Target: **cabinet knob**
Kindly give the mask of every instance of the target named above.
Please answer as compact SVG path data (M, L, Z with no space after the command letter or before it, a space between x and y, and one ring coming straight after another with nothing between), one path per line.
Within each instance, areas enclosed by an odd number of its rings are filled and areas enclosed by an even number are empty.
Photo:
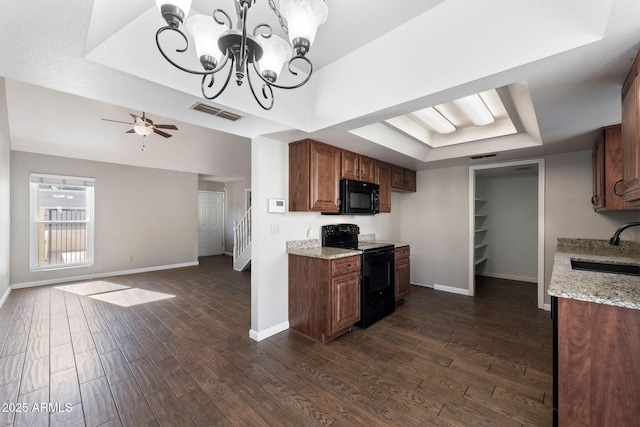
M598 196L597 195L593 195L591 198L591 202L593 206L597 205L598 200ZM615 186L614 187L615 189ZM615 193L615 190L614 191Z
M346 264L345 263L344 268L348 268L351 267L351 264Z

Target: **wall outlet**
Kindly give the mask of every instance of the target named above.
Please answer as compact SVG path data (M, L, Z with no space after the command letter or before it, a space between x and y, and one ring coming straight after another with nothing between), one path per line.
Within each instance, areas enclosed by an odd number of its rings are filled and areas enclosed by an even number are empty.
M129 256L129 261L133 261L134 260L134 256L132 255Z

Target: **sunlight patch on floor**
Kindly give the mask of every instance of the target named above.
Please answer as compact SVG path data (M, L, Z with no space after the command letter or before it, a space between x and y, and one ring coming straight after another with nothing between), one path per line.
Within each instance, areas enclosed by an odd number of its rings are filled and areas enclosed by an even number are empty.
M135 288L131 288L129 289L88 296L90 298L117 305L124 307L128 307L141 304L173 298L175 297L175 295L167 294L146 290Z
M56 289L84 296L127 289L130 287L105 281L93 281L91 282L86 282L68 285L53 287Z

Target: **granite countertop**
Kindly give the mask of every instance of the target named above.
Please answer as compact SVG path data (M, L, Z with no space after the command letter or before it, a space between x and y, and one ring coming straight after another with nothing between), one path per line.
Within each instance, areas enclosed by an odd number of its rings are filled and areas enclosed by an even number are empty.
M306 239L308 240L288 241L286 253L288 254L312 257L326 259L333 259L363 254L361 250L335 248L329 247L321 247L321 239ZM410 244L405 242L383 241L377 241L373 235L361 235L360 241L368 243L384 243L392 245L396 247L406 246Z
M581 239L565 239L559 238L555 256L550 286L547 293L552 296L623 307L640 310L640 276L575 270L571 268L571 258L582 260L640 265L640 244L636 242L623 241L620 246L612 246L605 240Z

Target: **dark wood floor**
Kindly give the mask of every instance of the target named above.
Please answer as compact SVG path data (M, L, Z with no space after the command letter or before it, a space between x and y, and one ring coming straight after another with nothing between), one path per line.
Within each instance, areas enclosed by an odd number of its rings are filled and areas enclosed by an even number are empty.
M551 425L551 324L549 313L536 309L536 285L495 279L477 278L477 298L465 297L413 286L409 297L392 315L365 330L355 330L323 346L289 330L257 343L247 337L250 326L250 274L233 272L229 256L203 257L198 267L117 277L103 281L177 296L169 299L123 307L49 287L13 290L0 312L0 425L172 426L258 425L271 426L329 425L334 426L424 426Z

